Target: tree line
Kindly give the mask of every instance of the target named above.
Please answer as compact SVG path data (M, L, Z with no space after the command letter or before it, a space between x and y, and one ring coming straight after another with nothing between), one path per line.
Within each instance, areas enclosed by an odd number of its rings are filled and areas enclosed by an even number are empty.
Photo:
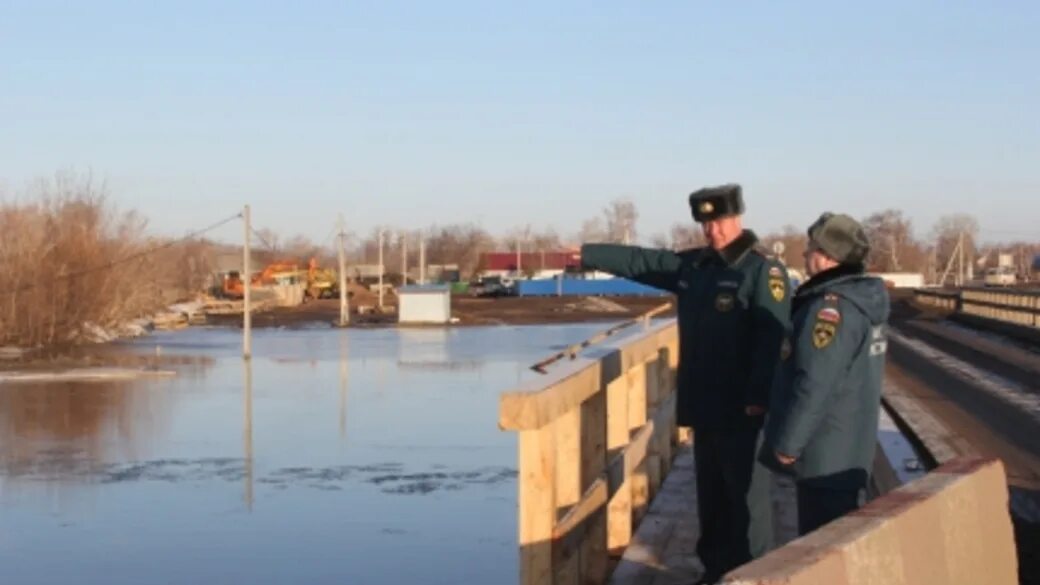
M200 238L172 241L147 234L147 221L134 211L120 210L110 202L106 185L90 177L59 173L54 178L38 181L21 200L0 200L0 345L49 346L75 342L89 326L110 327L150 314L174 301L192 296L212 282L216 253L240 251L241 242L223 243ZM383 259L387 272L398 272L405 257L410 268L419 263L419 240L424 240L426 264L455 264L465 279L480 271L483 252L532 252L572 249L585 242L626 242L678 250L705 245L703 233L692 220L677 222L667 231L644 236L638 232L639 211L630 199L617 199L604 206L599 213L581 222L576 233L563 235L551 228L522 225L497 236L475 223L433 225L421 230L380 226L364 234L346 233L346 254L350 264L373 264L378 261L380 232L383 238ZM998 251L1015 251L1022 272L1027 272L1033 255L1040 253L1040 243L1031 240L986 246L978 242L979 223L969 215L943 216L923 238L916 235L913 222L899 210L886 209L861 218L873 244L868 264L876 272L920 272L933 283L959 258L959 245L966 261L977 268L995 263ZM336 233L331 231L324 241L316 241L309 235L283 237L273 229L258 229L253 244L261 263L290 259L304 263L312 257L328 267L336 266ZM760 235L767 249L781 241L787 265L800 270L807 239L804 228L788 226Z

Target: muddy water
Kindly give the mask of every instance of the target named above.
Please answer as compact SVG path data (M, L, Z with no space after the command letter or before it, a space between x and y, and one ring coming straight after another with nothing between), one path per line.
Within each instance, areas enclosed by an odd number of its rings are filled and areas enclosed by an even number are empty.
M234 330L193 330L157 335L117 348L125 354L153 355L158 344L163 365L179 372L176 378L113 384L100 383L0 386L0 583L96 583L105 585L152 583L512 583L517 578L515 436L496 429L497 393L535 375L526 366L555 350L605 328L599 325L402 330L257 331L249 367L239 358L240 338Z

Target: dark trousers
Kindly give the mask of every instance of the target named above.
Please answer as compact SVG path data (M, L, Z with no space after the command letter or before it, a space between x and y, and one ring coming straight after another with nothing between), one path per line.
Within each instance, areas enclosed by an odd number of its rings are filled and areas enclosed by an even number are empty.
M798 513L798 523L799 535L804 535L858 508L859 504L859 488L848 489L815 487L800 482L796 485Z
M698 509L701 533L697 546L697 553L706 569L706 574L717 577L767 552L772 546L773 537L769 471L756 461L756 454L760 434L757 428L721 431L695 430L694 446Z

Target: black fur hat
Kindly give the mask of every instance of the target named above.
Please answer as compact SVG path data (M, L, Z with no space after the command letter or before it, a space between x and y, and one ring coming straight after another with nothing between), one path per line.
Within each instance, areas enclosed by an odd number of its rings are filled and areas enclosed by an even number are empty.
M722 217L741 214L745 211L740 184L728 184L720 186L703 188L692 193L689 197L689 202L694 219L698 222L711 221Z

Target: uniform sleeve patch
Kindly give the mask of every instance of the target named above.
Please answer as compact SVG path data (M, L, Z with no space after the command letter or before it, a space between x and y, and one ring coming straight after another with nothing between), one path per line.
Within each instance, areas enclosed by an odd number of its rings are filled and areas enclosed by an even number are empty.
M836 335L838 327L834 324L817 320L814 326L812 338L815 349L823 349L831 343Z
M772 266L769 270L769 277L781 278L783 277L783 273L781 269L776 266Z
M830 307L826 307L817 312L817 320L823 322L835 324L840 323L841 319L840 313L837 309Z
M775 301L779 302L783 301L786 295L786 286L784 278L773 277L769 277L769 289L771 294Z

